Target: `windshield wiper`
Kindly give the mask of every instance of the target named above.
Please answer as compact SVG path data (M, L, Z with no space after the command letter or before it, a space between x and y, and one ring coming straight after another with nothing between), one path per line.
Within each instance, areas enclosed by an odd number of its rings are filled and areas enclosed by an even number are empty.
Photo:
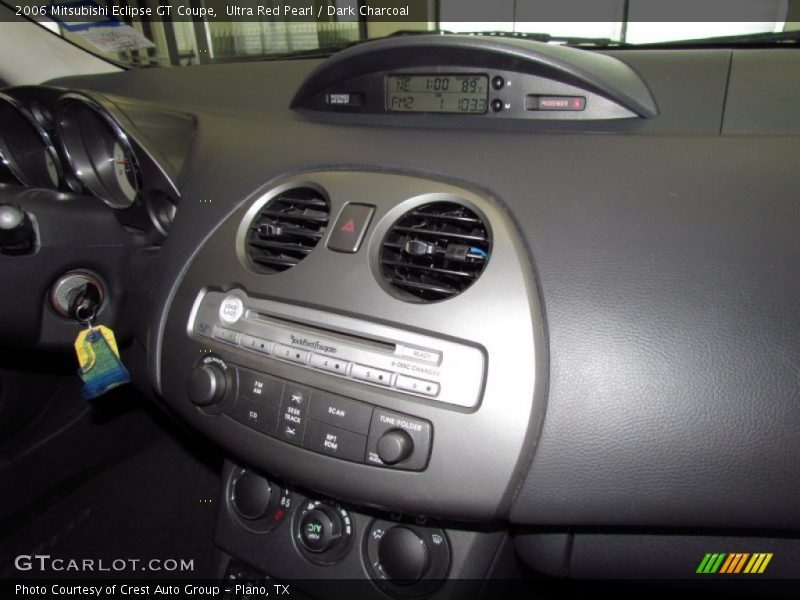
M636 45L640 47L674 47L697 46L713 46L750 45L768 45L785 44L790 45L800 43L800 29L780 32L763 32L695 39L665 41Z
M576 46L606 47L611 46L622 46L627 45L610 38L600 38L573 36L558 36L543 32L518 32L498 30L492 30L489 31L457 32L459 35L467 35L497 37L513 38L530 40L548 43ZM449 34L455 34L455 32L443 31L438 33Z

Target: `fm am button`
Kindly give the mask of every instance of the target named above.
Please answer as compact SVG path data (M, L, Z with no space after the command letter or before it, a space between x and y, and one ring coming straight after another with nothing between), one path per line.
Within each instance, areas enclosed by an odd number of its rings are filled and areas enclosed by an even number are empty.
M374 206L365 204L349 203L344 206L339 215L328 239L327 245L329 249L339 252L348 253L357 253L374 212Z

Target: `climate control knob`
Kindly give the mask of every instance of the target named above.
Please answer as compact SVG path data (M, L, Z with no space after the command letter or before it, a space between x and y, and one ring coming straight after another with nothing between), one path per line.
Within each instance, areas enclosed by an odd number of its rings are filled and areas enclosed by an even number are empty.
M252 520L260 519L270 513L275 507L276 501L271 482L266 478L250 470L245 470L235 480L232 487L231 502L238 514L245 519Z
M218 366L213 364L203 364L195 367L190 374L188 379L187 388L189 397L194 404L201 407L208 407L219 403L224 399L227 389L226 373Z
M344 558L348 553L353 544L355 537L355 532L352 519L347 510L330 500L319 500L307 499L300 510L295 513L294 528L298 549L309 561L323 565L333 564Z
M315 553L322 553L334 547L342 537L343 532L342 521L336 510L332 506L320 505L316 508L306 513L300 524L300 541L308 551Z
M382 570L389 579L398 584L412 584L423 577L429 565L429 553L424 540L412 530L405 527L393 527L384 533L380 539L378 547L378 557Z
M414 443L410 436L404 431L397 429L392 429L382 435L377 444L377 452L379 457L383 463L391 465L396 464L405 460L410 457L414 449Z

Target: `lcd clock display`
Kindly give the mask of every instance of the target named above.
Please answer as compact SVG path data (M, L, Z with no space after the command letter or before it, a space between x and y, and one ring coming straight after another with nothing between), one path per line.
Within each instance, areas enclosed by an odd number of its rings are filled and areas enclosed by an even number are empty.
M486 113L488 104L488 75L447 74L416 74L414 75L389 75L386 80L386 107L388 111L395 112L463 113L472 113L479 114Z

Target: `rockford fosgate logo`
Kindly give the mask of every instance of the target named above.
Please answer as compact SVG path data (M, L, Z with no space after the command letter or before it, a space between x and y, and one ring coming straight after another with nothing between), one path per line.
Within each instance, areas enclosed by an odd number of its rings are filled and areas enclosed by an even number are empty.
M304 347L326 353L333 354L337 352L337 348L323 344L318 340L312 341L305 338L299 338L290 334L291 342L294 345Z

